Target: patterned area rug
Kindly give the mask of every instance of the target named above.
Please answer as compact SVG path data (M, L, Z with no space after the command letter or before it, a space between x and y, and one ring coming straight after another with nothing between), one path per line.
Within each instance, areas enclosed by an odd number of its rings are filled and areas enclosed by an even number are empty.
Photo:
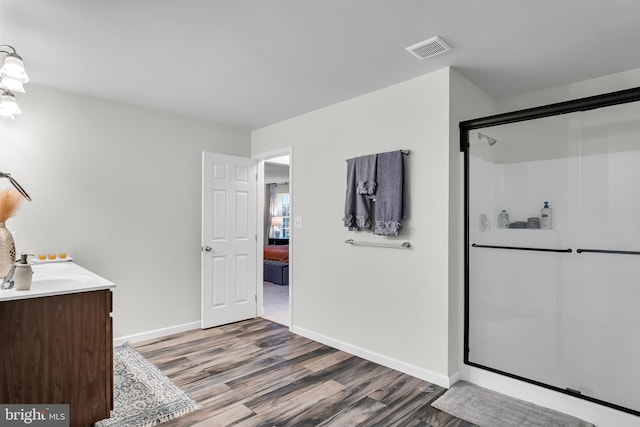
M110 427L114 426L141 427L153 426L181 416L199 408L196 402L191 399L157 368L129 345L125 344L114 348L114 408L109 419L103 420L95 424L96 427Z

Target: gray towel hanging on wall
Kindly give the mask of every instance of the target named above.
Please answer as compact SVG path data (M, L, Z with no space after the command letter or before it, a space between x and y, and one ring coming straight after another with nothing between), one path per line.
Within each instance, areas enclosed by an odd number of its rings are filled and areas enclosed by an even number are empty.
M398 150L390 152L376 154L347 159L347 186L346 190L344 224L350 231L370 230L372 226L372 209L375 205L373 234L385 236L398 236L401 226L401 220L407 218L407 199L405 190L404 161L403 154L408 155L410 150ZM372 206L371 200L376 201Z

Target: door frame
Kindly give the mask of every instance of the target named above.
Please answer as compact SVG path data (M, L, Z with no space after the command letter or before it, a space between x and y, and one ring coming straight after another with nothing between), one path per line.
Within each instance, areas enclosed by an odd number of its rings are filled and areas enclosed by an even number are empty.
M265 166L265 161L271 158L289 155L289 178L290 212L291 224L289 242L289 267L288 271L289 277L289 329L291 329L293 322L293 283L292 279L293 253L292 249L295 243L295 233L293 225L293 221L295 210L295 204L293 196L293 146L288 146L252 155L252 159L257 160L257 210L258 214L257 223L257 240L262 243L257 246L256 260L257 282L257 311L257 317L264 316L263 273L263 255L264 229L265 223L264 219L265 199L265 185L264 178Z

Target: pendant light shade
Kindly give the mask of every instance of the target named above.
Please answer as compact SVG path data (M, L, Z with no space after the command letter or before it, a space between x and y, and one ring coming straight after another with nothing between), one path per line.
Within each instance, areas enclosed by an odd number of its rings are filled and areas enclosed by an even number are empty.
M11 92L5 91L0 99L0 117L10 119L16 118L14 116L22 113L20 109L17 104L15 97Z
M13 53L14 54L8 54L0 71L0 75L2 78L6 78L17 81L23 84L28 82L29 80L28 76L25 71L23 62L21 58L17 54Z
M0 110L0 118L8 120L14 120L15 118L15 116L1 109Z
M0 81L0 88L8 90L12 92L16 92L23 93L25 92L24 87L22 82L5 77L3 77Z

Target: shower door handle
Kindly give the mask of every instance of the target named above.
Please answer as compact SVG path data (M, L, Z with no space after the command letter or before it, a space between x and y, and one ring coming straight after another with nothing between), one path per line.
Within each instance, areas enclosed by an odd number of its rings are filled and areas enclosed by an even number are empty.
M567 253L571 253L573 252L571 248L565 249L541 248L523 247L506 246L490 245L483 245L474 243L470 246L480 248L503 249L511 250L534 251L546 252Z
M598 253L615 254L636 255L640 255L640 252L636 251L611 250L595 249L577 249L576 253Z

